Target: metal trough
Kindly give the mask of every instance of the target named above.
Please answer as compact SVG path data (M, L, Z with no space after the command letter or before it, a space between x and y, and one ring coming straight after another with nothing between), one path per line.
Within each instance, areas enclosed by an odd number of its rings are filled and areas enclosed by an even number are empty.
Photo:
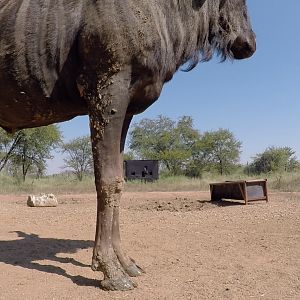
M223 199L228 199L241 200L245 201L246 206L249 201L265 200L267 203L268 201L267 179L262 180L240 181L228 181L217 183L210 183L211 201L219 201Z

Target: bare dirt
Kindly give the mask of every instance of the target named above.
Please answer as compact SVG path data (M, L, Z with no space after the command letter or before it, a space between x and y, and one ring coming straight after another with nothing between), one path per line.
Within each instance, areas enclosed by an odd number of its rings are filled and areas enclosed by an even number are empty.
M0 196L0 299L98 299L161 299L300 299L300 193L282 193L270 194L270 203L256 202L246 206L238 203L224 202L218 205L210 203L208 193L204 192L149 192L147 193L125 193L122 201L121 222L123 243L124 247L137 262L146 270L146 274L136 280L138 288L128 292L105 292L98 288L101 273L91 271L90 266L95 226L96 206L95 195L59 195L59 206L55 208L31 208L26 206L26 196Z

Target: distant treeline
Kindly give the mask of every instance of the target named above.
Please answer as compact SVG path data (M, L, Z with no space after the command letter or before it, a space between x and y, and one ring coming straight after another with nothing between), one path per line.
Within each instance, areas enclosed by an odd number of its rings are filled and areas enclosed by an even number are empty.
M202 133L194 127L192 118L188 116L183 116L176 122L165 116L159 116L155 119L143 119L138 123L134 124L129 134L129 139L128 144L129 150L124 157L127 159L155 159L160 161L163 171L170 175L183 175L191 177L201 177L202 173L208 172L223 175L228 175L241 170L248 175L254 175L281 172L291 172L299 169L299 163L295 156L295 152L289 147L279 147L273 146L266 149L263 153L259 153L255 155L250 163L245 166L240 165L240 158L242 142L237 139L234 134L227 129L219 129L215 131L208 131Z
M241 143L230 130L221 128L214 131L201 132L194 127L193 120L191 116L183 116L176 121L161 115L154 119L144 119L132 126L128 136L127 147L128 151L124 154L124 159L152 159L159 160L161 172L165 176L185 176L198 178L207 173L223 175L228 175L238 172L243 172L249 176L254 175L298 171L299 163L295 156L295 152L289 147L278 147L274 146L267 148L264 152L256 154L246 166L240 165ZM64 154L64 169L68 172L72 172L80 182L85 176L92 174L93 170L91 145L89 136L78 137L67 143L63 142L62 135L56 124L44 127L22 130L14 135L7 135L4 130L0 129L0 172L13 177L25 181L27 176L38 178L44 176L47 166L46 161L52 158L51 152L56 149Z

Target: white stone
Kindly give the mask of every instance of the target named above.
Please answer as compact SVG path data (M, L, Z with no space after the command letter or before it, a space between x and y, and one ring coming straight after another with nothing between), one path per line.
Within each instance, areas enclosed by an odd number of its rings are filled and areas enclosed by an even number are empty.
M34 195L30 195L28 196L27 205L31 207L56 207L58 204L57 198L52 194L42 194L38 196Z

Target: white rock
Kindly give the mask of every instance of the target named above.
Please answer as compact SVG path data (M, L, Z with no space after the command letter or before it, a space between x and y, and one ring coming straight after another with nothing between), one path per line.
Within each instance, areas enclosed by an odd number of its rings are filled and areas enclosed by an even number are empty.
M52 194L42 194L38 196L34 195L30 195L28 196L27 205L31 207L56 207L58 204L57 198Z

